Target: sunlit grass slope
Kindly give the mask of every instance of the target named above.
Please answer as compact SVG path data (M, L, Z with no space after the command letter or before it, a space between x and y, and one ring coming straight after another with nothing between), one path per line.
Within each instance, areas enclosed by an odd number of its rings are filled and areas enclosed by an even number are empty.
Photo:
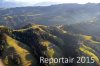
M81 51L88 56L95 58L94 59L98 66L99 65L100 66L100 59L96 54L97 50L96 52L95 49L93 49L92 45L96 45L95 46L99 44L100 44L100 42L94 41L92 36L81 35L81 38L83 38L82 41L83 42L79 49Z
M20 56L21 60L23 66L30 66L31 65L33 60L28 60L27 57L30 53L29 51L19 46L20 42L19 42L7 35L5 35L6 41L9 46L14 48L18 55Z

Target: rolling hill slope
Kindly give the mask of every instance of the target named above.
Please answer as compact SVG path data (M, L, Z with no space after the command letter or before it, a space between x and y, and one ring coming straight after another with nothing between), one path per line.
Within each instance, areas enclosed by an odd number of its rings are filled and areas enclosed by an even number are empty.
M73 34L69 32L71 31L66 31L60 28L59 27L59 26L54 27L52 26L48 26L32 24L33 25L28 25L20 29L16 30L11 29L3 26L0 27L0 57L3 61L5 65L10 66L100 66L100 42L95 41L92 36L90 36L79 34ZM61 64L55 63L51 64L45 63L40 63L40 58L41 56L47 58L52 58L69 57L73 57L75 58L79 56L81 57L85 56L86 57L94 57L92 58L96 61L93 63L87 63L81 64L83 63L78 64L76 63L77 59L73 62L75 63L59 63Z

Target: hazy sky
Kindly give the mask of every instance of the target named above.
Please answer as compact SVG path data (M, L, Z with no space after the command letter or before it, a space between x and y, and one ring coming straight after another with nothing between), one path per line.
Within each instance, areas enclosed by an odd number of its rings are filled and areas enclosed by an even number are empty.
M21 2L33 4L41 2L49 2L47 1L52 2L65 3L78 3L82 4L90 2L93 3L100 3L100 0L0 0L1 1L16 2Z

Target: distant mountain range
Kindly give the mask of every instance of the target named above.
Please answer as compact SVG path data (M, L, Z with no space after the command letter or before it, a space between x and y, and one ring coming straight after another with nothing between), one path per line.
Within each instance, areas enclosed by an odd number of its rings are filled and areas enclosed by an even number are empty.
M1 9L0 12L0 24L3 25L14 28L16 28L27 25L27 24L34 23L46 25L52 25L67 24L73 24L83 22L87 22L94 21L92 22L99 21L100 21L99 17L100 15L100 6L99 2L98 4L93 3L81 4L77 4L73 3L75 4L62 4L49 6L43 7L39 6L33 7L34 6L30 7L19 7L15 8Z

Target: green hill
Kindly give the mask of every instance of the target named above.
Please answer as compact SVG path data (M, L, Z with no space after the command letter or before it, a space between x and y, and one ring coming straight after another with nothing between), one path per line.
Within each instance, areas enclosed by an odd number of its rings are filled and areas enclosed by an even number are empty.
M8 66L100 66L100 49L100 42L95 41L92 36L85 35L79 34L73 34L69 32L71 31L66 31L62 29L58 26L54 27L52 26L48 26L32 24L33 25L28 25L20 29L16 30L10 29L6 27L2 26L0 28L0 57L5 65ZM74 58L79 57L84 57L82 56L87 57L93 57L94 63L77 63L77 59L72 63L54 63L50 64L46 63L40 63L40 57L51 58L59 58L63 57L65 58L70 57Z

